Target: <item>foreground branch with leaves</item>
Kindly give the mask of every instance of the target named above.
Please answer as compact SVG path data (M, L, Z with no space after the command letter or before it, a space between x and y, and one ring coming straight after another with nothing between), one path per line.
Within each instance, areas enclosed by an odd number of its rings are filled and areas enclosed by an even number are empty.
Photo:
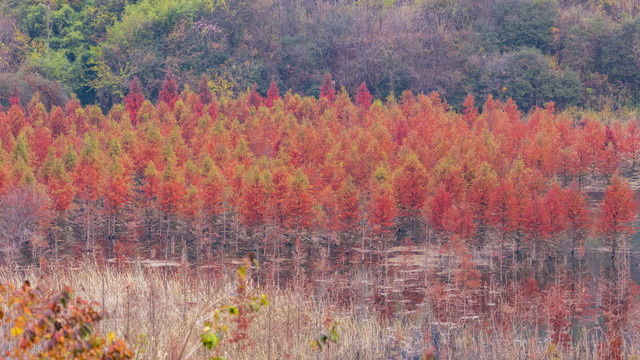
M74 298L71 287L66 287L60 292L49 296L41 289L33 289L27 281L21 288L17 289L12 285L0 285L0 329L11 329L2 333L4 348L9 347L0 355L0 359L98 359L109 360L132 359L132 354L123 340L118 340L112 331L106 337L97 330L105 315L99 308L99 304L88 302L80 298Z

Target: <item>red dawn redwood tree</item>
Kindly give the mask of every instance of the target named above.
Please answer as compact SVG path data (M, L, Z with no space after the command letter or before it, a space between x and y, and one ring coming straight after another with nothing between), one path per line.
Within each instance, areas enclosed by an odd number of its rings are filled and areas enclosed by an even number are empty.
M159 202L161 210L166 214L169 215L175 214L179 212L185 192L184 180L180 173L176 163L176 159L170 158L168 161L162 174L162 180L159 191Z
M130 119L133 126L135 127L136 123L136 118L138 111L142 105L145 99L142 93L140 84L139 80L136 75L130 85L130 89L128 95L124 97L125 108L129 113Z
M272 223L279 229L285 229L289 224L290 211L289 202L291 201L289 193L291 178L288 168L278 167L272 171L271 182L272 186L271 190L273 195L269 199L267 205L267 212Z
M616 253L619 247L621 241L625 241L628 236L634 232L633 224L636 219L638 208L634 193L630 188L628 182L617 175L611 178L610 183L605 192L605 196L602 204L598 232L603 235L604 239L610 247L614 271L616 266Z
M60 240L59 229L64 227L66 223L68 210L72 207L75 194L75 188L71 177L67 172L62 161L56 158L52 165L51 171L47 177L47 187L49 195L52 201L52 207L55 212L54 215L53 237L54 255L56 263L59 263L59 244Z
M53 173L49 179L48 186L49 192L53 201L53 206L56 212L63 213L71 208L75 194L75 188L70 177L60 162L57 162Z
M149 208L154 201L154 199L158 196L160 185L160 180L161 180L154 162L150 160L146 165L143 173L143 177L141 189L145 200L144 202Z
M0 196L3 194L8 184L8 170L7 165L8 161L0 144Z
M333 81L331 76L328 72L324 74L324 80L322 85L320 89L320 97L322 98L326 98L329 102L333 102L334 101L336 97L336 93L333 85Z
M583 132L578 135L574 144L575 154L570 170L572 175L577 178L577 183L580 188L582 185L584 175L587 174L595 161L595 155L593 155L589 140L584 132Z
M26 114L24 110L20 104L16 103L10 107L6 115L9 127L14 138L19 136L18 135L22 129L26 124Z
M409 127L407 122L406 119L400 118L397 122L395 128L394 126L393 134L393 138L396 143L398 146L402 146L404 142L404 140L407 136L409 132Z
M495 188L491 194L489 201L489 221L500 234L500 279L503 280L503 265L504 249L507 238L507 233L510 228L510 220L509 211L510 201L514 187L510 181L503 179Z
M360 195L358 188L353 182L353 178L349 174L342 182L334 194L335 201L336 221L336 228L345 234L345 245L347 256L347 262L350 263L352 250L351 249L355 242L355 234L362 219L362 205ZM362 224L362 232L364 232L364 224Z
M629 122L626 129L626 136L623 140L624 146L625 151L632 160L632 165L635 170L637 161L640 156L640 120L635 120Z
M462 292L459 301L468 303L470 295L482 286L482 276L479 270L475 269L472 255L462 239L455 235L451 239L450 243L451 249L458 255L458 268L454 274L456 284Z
M52 141L52 135L50 130L40 122L35 128L29 140L29 145L31 149L34 149L33 163L36 168L40 166L43 162L47 156L51 149Z
M278 86L274 78L272 77L271 81L270 86L267 93L267 97L265 101L265 106L269 108L271 108L276 100L280 99L279 91Z
M396 203L393 186L392 174L386 168L379 167L373 175L371 182L371 196L367 206L368 214L368 218L371 223L374 232L380 234L388 234L394 225L394 221L397 214Z
M524 212L522 217L522 221L524 228L528 233L533 247L532 258L536 261L536 250L541 243L546 240L550 233L550 222L549 215L545 206L544 198L539 195L535 194L524 202Z
M430 202L430 208L431 212L430 217L431 225L436 229L441 231L445 231L444 224L444 219L445 215L453 205L453 197L451 193L447 190L445 184L440 184L435 190Z
M371 104L372 96L369 92L368 90L365 82L364 82L359 86L356 97L355 102L356 105L363 108L363 109L367 110L370 108Z
M181 175L180 170L176 164L176 159L172 157L168 159L166 166L162 174L162 180L159 191L158 198L161 210L164 214L166 223L165 238L165 260L168 260L169 235L171 228L171 218L173 217L181 211L184 204L184 198L186 193L186 189L184 179Z
M362 218L360 196L358 189L353 182L352 176L348 176L340 185L338 189L335 193L337 214L339 222L338 226L341 231L350 231L355 229Z
M27 106L28 118L28 123L35 127L40 126L44 126L48 125L48 115L47 111L45 107L40 100L40 97L38 93L36 93L31 100ZM62 115L65 116L65 114Z
M118 141L114 138L110 151L110 156L107 174L106 173L104 204L107 211L107 219L108 233L110 249L115 249L116 233L115 229L117 217L124 206L129 203L131 190L131 179L124 158L126 155L122 154ZM113 254L108 253L109 257Z
M584 247L583 245L587 230L590 226L590 218L584 193L578 188L577 184L573 183L565 190L564 198L565 206L565 212L568 236L571 243L571 271L573 279L577 275L576 270L576 247L578 249L580 256L584 256ZM577 288L574 280L571 284L572 293Z
M584 231L589 228L590 219L585 196L583 192L578 187L575 183L566 188L564 198L566 209L566 220L567 226L571 239L571 254L573 258L576 247L582 248L582 246Z
M608 142L606 139L605 132L601 122L590 118L584 120L584 125L581 132L583 142L580 145L579 151L584 153L591 162L591 164L598 162L600 156L600 152L607 146Z
M267 190L267 185L264 172L260 170L257 166L253 166L247 171L243 177L240 197L240 213L243 224L250 228L255 228L264 222L264 217L266 212Z
M271 196L267 199L266 211L268 215L269 221L276 230L268 236L265 234L265 254L267 250L267 238L271 239L270 244L272 245L270 249L272 255L271 260L271 264L272 276L279 285L280 273L281 253L286 236L286 230L289 226L291 222L291 203L293 200L290 193L291 183L291 178L290 169L283 166L278 166L271 172Z
M202 195L204 203L204 209L205 213L211 216L219 215L223 211L224 195L224 178L220 169L214 164L204 176L201 187L202 191Z
M69 130L70 126L68 119L61 108L57 106L55 106L49 115L49 126L53 136L56 137L60 136L60 134L67 134Z
M110 153L110 161L108 171L106 175L107 181L106 185L105 204L107 205L107 209L113 214L117 214L128 202L131 188L131 178L130 178L125 157L126 155L121 152L117 139L114 139Z
M95 229L94 223L96 215L94 210L94 205L100 194L102 187L101 175L102 163L98 143L96 138L87 134L85 137L85 143L84 148L74 174L74 181L77 191L77 197L82 207L83 216L82 217L83 241L85 245L85 251L88 253L91 248L94 260L96 256Z
M606 124L604 134L605 134L602 146L596 158L597 164L600 171L607 179L611 177L616 172L619 167L621 160L620 141L610 126Z
M475 225L473 222L473 217L472 212L467 202L463 200L459 200L448 208L443 217L443 222L442 226L449 239L453 235L463 239L470 239L475 230Z
M370 181L370 199L367 204L368 219L371 225L374 234L378 240L378 244L379 260L381 261L383 256L385 240L391 232L394 226L394 221L397 215L396 200L394 194L393 178L389 170L381 165L374 173Z
M219 167L212 163L207 172L203 174L202 183L200 187L200 195L202 202L203 216L206 218L205 227L209 233L209 237L213 239L218 238L222 238L222 255L224 256L226 252L226 229L221 229L225 233L221 236L219 236L215 225L220 215L224 216L226 199L225 194L225 180L222 172Z
M606 359L622 359L623 327L630 317L629 309L637 303L637 299L640 292L638 286L629 280L628 268L619 271L616 256L617 249L634 231L633 224L636 220L638 204L628 183L616 174L611 178L609 187L605 190L605 197L602 203L600 221L598 231L604 236L605 240L611 248L612 265L611 270L611 278L602 282L603 291L602 296L602 306L608 329L607 333L608 345Z
M558 183L554 181L546 192L544 199L544 207L549 220L548 229L551 234L558 234L565 230L567 226L567 200L565 196L565 192Z
M426 170L417 157L412 151L404 154L400 161L400 163L396 170L394 178L395 190L401 216L407 219L409 227L409 240L415 241L416 224L417 218L427 199L428 183L428 176Z
M267 210L267 201L269 197L269 175L267 171L260 169L257 165L253 165L242 177L242 186L240 192L240 197L238 207L241 223L245 226L249 233L247 238L252 238L255 249L258 250L258 237L259 231L263 229L265 222ZM238 239L236 236L236 254L238 250Z
M101 161L97 141L95 138L87 135L85 138L85 143L84 148L81 154L79 162L75 172L74 181L77 188L77 193L80 199L92 201L98 199L100 188L100 175Z
M476 225L479 244L481 246L485 238L487 227L490 222L490 213L491 197L495 188L498 184L498 179L496 173L487 162L483 162L480 167L468 190L468 194L467 198L470 204Z
M303 230L308 228L313 222L313 197L310 191L310 186L308 178L303 171L299 169L291 179L289 191L289 197L290 227L297 230Z
M469 93L465 99L463 103L463 115L464 119L470 127L473 126L478 116L478 110L475 106L475 100L473 96Z

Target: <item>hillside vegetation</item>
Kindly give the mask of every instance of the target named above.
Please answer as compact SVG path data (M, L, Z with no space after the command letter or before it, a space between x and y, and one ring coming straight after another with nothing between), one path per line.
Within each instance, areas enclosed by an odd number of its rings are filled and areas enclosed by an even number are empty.
M639 74L640 8L636 1L574 0L510 0L488 1L462 0L451 1L429 0L258 0L90 0L4 0L0 7L0 100L6 102L14 82L18 81L23 102L27 102L33 92L38 90L46 104L62 105L73 92L83 104L98 103L105 111L121 101L134 77L138 76L145 97L155 100L166 72L171 71L185 84L196 85L201 74L206 73L217 91L244 91L254 83L264 96L273 77L282 89L291 89L297 94L318 96L323 74L330 71L336 81L336 89L344 86L353 95L364 80L374 95L380 98L410 90L416 93L439 92L454 108L459 108L468 92L484 99L490 94L503 101L511 97L524 111L553 100L559 108L575 106L599 109L638 106Z

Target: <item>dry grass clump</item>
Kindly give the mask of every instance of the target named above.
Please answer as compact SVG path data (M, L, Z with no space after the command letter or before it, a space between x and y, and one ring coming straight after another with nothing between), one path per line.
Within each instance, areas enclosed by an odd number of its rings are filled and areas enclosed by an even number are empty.
M0 282L19 284L28 279L33 286L39 286L46 289L58 289L67 284L73 288L76 296L100 303L109 315L100 325L100 331L105 333L113 331L119 337L125 339L136 355L136 359L179 359L182 348L186 345L182 358L192 349L199 348L199 336L205 322L213 309L231 301L236 292L234 279L202 270L194 274L185 274L180 270L172 272L135 266L121 269L90 265L79 268L64 268L43 272L31 269L16 271L5 268L0 269ZM351 316L351 312L339 310L332 305L310 295L303 289L296 290L260 289L268 298L271 305L260 310L250 325L248 332L250 340L239 343L222 343L220 354L228 359L312 359L322 354L321 358L360 359L385 358L389 351L388 344L393 327L389 328L371 313L361 316ZM321 352L314 351L309 342L334 323L338 323L339 340L337 344L332 343ZM191 358L204 358L206 353L202 348L192 353Z

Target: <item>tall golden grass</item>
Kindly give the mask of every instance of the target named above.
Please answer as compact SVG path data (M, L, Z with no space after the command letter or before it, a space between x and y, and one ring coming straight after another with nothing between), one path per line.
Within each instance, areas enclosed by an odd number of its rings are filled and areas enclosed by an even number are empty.
M584 337L570 349L561 353L546 341L521 340L524 334L516 331L508 334L497 332L490 334L475 326L451 326L433 321L428 308L408 314L397 315L392 319L384 319L375 312L357 304L339 307L335 303L314 295L305 288L286 288L258 287L251 283L251 290L266 294L271 305L259 310L249 328L249 342L239 343L221 342L219 355L232 359L418 359L429 350L437 350L440 359L596 359L596 338ZM206 269L192 270L189 274L179 268L172 271L135 265L124 267L107 267L89 264L76 268L49 269L45 272L38 269L0 269L0 282L19 284L28 279L33 286L54 290L69 284L74 290L76 296L99 303L109 315L100 325L98 330L105 333L113 331L120 338L125 339L137 359L207 359L212 353L203 349L199 344L201 330L212 309L233 300L236 288L234 274L223 275ZM337 344L332 343L320 351L315 351L310 342L331 325L336 323L339 336ZM625 343L625 353L638 358L640 344L636 341L638 334L628 334ZM3 354L10 344L0 344L0 350Z

